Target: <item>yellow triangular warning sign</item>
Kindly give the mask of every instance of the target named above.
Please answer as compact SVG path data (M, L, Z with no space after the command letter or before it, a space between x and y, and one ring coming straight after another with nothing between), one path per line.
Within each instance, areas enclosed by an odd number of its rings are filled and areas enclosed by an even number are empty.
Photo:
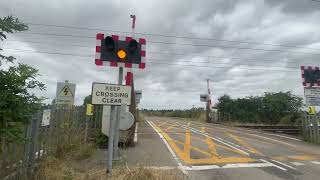
M69 86L67 85L63 87L59 94L60 97L73 97L73 95L71 90Z
M313 115L317 114L316 113L316 111L315 106L309 106L308 109L308 114Z

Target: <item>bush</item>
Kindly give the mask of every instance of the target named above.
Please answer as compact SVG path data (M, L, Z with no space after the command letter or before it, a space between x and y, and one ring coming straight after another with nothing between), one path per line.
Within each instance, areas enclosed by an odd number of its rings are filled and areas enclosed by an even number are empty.
M104 135L101 131L100 129L99 129L96 136L95 141L96 145L101 148L106 148L108 144L108 136Z

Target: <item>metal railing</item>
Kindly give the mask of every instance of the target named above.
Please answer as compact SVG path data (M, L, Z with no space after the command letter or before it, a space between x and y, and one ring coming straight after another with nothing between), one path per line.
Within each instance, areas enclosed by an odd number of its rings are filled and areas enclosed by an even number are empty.
M320 142L320 132L319 134L320 126L320 114L314 115L309 115L305 114L303 119L302 122L302 131L303 137L307 140L315 142Z
M39 159L51 154L58 154L64 143L67 144L80 139L84 139L84 131L86 118L85 117L85 108L81 106L57 105L55 106L47 106L42 109L51 109L49 125L44 126L42 125L43 115L43 111L36 113L31 119L29 124L23 127L25 134L24 134L26 142L16 143L2 141L0 155L0 179L20 179L20 177L25 177L31 174L37 165Z

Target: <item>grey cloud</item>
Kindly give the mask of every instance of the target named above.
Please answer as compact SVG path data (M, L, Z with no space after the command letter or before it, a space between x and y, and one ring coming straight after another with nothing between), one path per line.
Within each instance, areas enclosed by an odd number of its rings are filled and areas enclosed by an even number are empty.
M310 0L280 0L282 1L276 0L264 0L266 3L272 7L280 7L283 11L284 13L288 13L296 16L302 14L309 14L315 12L319 12L319 8L320 6L319 2L315 2Z
M213 1L209 0L200 2L196 1L191 2L166 0L160 1L110 1L94 0L85 2L71 1L33 1L5 0L0 3L0 15L13 14L29 23L52 24L82 27L130 31L130 13L135 13L137 17L137 31L152 34L158 34L209 38L266 43L296 45L305 47L320 42L319 27L315 26L320 16L315 13L309 18L300 15L302 11L295 10L285 1L278 2L272 1L252 1L221 0ZM206 79L211 78L211 87L215 100L221 95L227 93L234 97L241 97L262 94L267 91L292 90L296 93L302 95L302 89L299 68L300 64L318 65L319 54L317 50L302 50L308 52L312 52L316 54L304 54L270 51L247 50L213 47L209 46L228 46L266 49L299 51L302 49L243 43L193 39L181 39L137 34L136 37L143 36L147 38L147 69L143 70L134 70L136 89L143 89L143 98L141 102L141 107L165 108L187 108L193 105L204 106L199 100L199 94L206 92ZM72 82L77 83L77 103L81 104L84 97L90 93L93 81L116 83L117 69L108 67L97 69L94 64L95 34L101 32L124 35L130 35L130 33L111 32L100 30L93 30L46 27L30 25L29 33L19 33L14 37L9 37L18 41L9 41L5 44L5 48L32 49L36 51L70 53L78 56L71 56L48 54L10 52L22 61L38 68L43 75L41 79L47 84L48 90L39 94L50 98L48 102L55 96L56 82L68 79ZM68 34L78 36L84 36L89 38L30 35L36 33ZM154 41L204 45L208 46L180 46L175 44L166 45L148 42ZM289 66L298 68L296 72L267 71L264 69L282 69ZM316 12L316 10L304 8L310 12ZM41 44L32 43L29 41L37 41ZM290 12L284 9L290 6ZM179 52L184 55L172 55ZM18 43L23 41L23 47ZM167 64L183 64L181 65L169 65ZM157 51L162 53L149 53ZM209 58L204 56L214 56Z

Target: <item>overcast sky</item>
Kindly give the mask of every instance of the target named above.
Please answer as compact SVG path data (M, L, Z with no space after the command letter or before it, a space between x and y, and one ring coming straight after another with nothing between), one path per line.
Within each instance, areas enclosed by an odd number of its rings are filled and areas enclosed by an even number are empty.
M135 14L137 18L136 25L136 37L145 37L147 41L147 66L145 70L134 69L135 88L143 91L140 107L145 108L189 108L194 106L205 106L199 99L199 94L206 93L206 78L211 80L210 86L214 103L222 94L228 94L233 97L242 97L254 95L261 95L265 92L291 91L303 97L300 67L302 65L320 66L320 2L309 0L200 0L196 1L176 0L134 0L130 1L110 0L0 0L0 16L13 15L29 25L29 31L12 35L5 41L0 43L6 55L13 55L21 62L29 64L39 69L41 75L40 80L46 84L48 91L35 93L49 98L45 101L50 103L55 96L56 82L67 80L76 84L76 104L82 104L83 98L91 93L92 82L102 82L115 83L118 69L109 67L97 68L94 63L95 51L95 35L99 32L110 34L130 35L130 14ZM168 42L172 44L163 44L158 42ZM60 27L48 26L55 25Z

